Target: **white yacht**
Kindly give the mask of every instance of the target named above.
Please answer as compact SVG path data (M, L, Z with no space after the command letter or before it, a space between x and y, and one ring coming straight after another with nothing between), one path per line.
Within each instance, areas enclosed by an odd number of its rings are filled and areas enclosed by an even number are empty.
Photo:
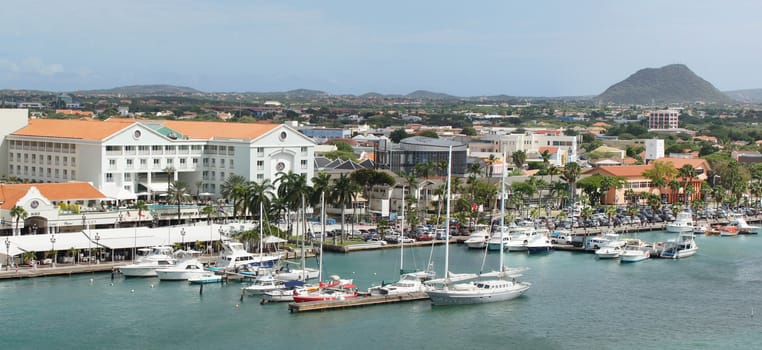
M501 227L500 230L503 230L502 234L498 234L494 235L488 240L487 245L487 249L491 251L497 251L506 250L508 247L512 238L507 228Z
M694 228L692 212L688 210L678 213L676 219L666 225L666 230L669 232L679 233L682 232L693 232Z
M552 250L552 245L550 241L549 237L547 233L542 233L538 232L529 239L527 245L526 243L527 250L529 254L535 254L544 253L548 252ZM544 231L547 232L547 230Z
M138 249L138 252L146 254L141 257L133 264L119 267L119 271L126 277L157 277L156 269L173 267L177 261L172 254L172 248L167 246L156 246L151 248L144 248Z
M264 275L256 278L253 284L242 288L245 293L249 295L261 295L268 291L281 290L286 289L284 282L275 278L271 275Z
M536 234L535 228L530 227L516 227L512 228L509 234L511 238L510 239L506 246L508 251L516 252L517 251L526 251L529 240L532 236Z
M280 255L270 255L254 254L246 251L242 243L231 241L223 241L223 251L218 260L216 266L218 269L231 270L237 270L245 267L250 269L265 268L272 268L277 264L280 259Z
M614 259L619 258L623 251L622 247L618 245L606 245L594 251L598 259Z
M184 281L196 277L209 274L209 271L206 271L203 264L199 261L198 257L201 252L191 250L187 251L179 251L174 254L178 260L174 267L160 268L156 270L157 277L161 280Z
M698 251L698 247L696 243L692 232L684 232L679 234L678 239L671 239L664 243L664 247L660 253L660 257L676 259L688 257L693 255Z
M410 293L425 292L431 288L422 282L430 275L423 275L417 273L401 274L399 281L392 283L374 287L369 289L369 293L372 295L392 295ZM423 278L421 278L422 276L427 276Z
M650 254L649 250L645 249L641 249L634 247L626 247L622 252L619 257L621 263L630 263L642 261L650 258Z
M469 236L464 242L467 247L473 249L484 249L487 245L487 243L490 238L488 227L484 225L479 225Z

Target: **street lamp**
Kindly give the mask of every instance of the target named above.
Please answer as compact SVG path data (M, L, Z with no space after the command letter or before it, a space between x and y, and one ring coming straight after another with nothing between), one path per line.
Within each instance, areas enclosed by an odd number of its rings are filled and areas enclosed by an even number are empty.
M8 271L10 267L10 263L9 248L11 243L8 237L7 236L4 242L6 247L6 255L7 259L6 263L6 271Z
M56 240L54 234L51 234L50 240L52 247L53 254L52 261L52 267L55 268L56 258L55 244Z
M180 232L182 245L183 249L187 249L186 248L184 244L184 239L186 232L184 228L182 228Z
M99 243L100 237L98 232L96 232L94 237L96 245L96 250L97 252L100 246ZM99 254L96 254L96 261L99 261Z

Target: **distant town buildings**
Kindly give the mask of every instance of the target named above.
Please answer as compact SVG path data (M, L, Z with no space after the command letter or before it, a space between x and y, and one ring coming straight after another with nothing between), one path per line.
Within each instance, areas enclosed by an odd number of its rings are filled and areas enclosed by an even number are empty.
M648 129L678 129L678 124L679 116L680 112L676 110L658 110L656 111L652 111L647 114L648 120Z

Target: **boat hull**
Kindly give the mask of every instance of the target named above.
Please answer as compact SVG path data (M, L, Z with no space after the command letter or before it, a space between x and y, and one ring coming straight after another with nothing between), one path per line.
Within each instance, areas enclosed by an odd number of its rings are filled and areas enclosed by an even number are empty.
M528 246L526 249L527 250L529 254L541 254L550 252L553 248L550 246L536 246L532 247Z
M156 270L161 266L124 266L119 269L120 273L126 277L157 277L157 273Z
M620 258L620 263L633 263L642 261L646 260L650 258L650 256L649 252L645 251L646 252L632 252L634 253L626 252L621 254L619 258Z
M222 276L218 275L211 274L207 275L197 276L187 279L192 284L201 284L218 283L222 281Z
M459 305L472 304L487 303L503 301L514 299L521 296L531 286L527 283L519 283L516 288L495 291L487 293L483 292L466 291L452 290L443 290L439 289L426 292L430 299L432 304L440 306L447 305Z

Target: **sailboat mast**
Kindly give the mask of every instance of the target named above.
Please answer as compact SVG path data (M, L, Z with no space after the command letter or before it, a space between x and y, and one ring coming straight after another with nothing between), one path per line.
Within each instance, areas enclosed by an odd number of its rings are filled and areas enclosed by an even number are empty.
M260 223L259 246L260 260L259 264L260 268L262 266L263 256L263 240L264 236L263 225L263 201L261 201L260 204L260 208L259 225Z
M304 195L302 192L301 199L302 223L304 225L303 229L301 247L301 261L300 261L302 277L305 282L307 279L306 273L305 252L306 227L306 223L305 200Z
M447 179L446 202L446 222L445 229L446 227L445 255L445 265L444 269L445 277L445 285L449 278L449 244L450 236L449 238L450 226L450 203L451 185L452 163L452 145L449 146L448 159Z
M500 239L499 262L499 271L503 272L504 268L504 260L503 251L505 224L505 187L506 169L506 153L504 148L503 155L503 160L501 170L501 202Z
M323 246L325 231L325 191L321 191L321 225L322 223L320 242L319 256L318 269L318 281L322 281L322 273L323 251Z
M400 217L401 223L400 228L401 226L401 236L399 241L400 243L400 274L404 273L403 272L403 264L404 234L405 230L404 229L405 219L404 214L405 216L405 184L402 187L402 207L400 213L401 213Z

